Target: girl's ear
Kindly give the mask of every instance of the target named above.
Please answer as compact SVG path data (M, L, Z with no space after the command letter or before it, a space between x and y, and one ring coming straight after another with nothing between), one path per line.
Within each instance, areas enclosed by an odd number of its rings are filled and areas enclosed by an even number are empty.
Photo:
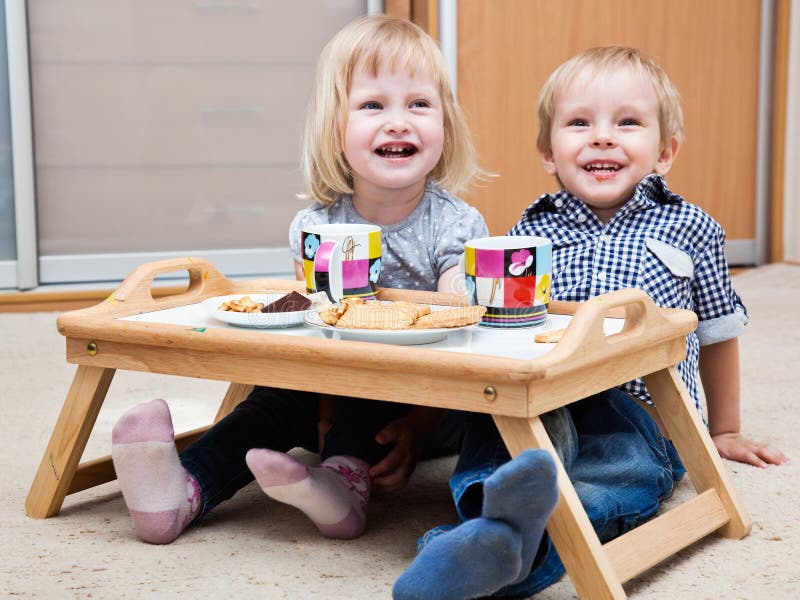
M552 176L556 175L556 167L553 159L553 155L552 148L548 150L540 153L540 157L545 170L547 174Z
M679 146L677 138L673 136L663 147L660 154L655 168L655 172L660 175L665 175L669 172L678 152Z

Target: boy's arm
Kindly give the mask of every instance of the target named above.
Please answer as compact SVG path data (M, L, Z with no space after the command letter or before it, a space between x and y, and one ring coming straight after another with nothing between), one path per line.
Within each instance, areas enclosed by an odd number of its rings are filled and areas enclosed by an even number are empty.
M764 468L770 464L782 464L788 462L788 457L775 447L754 441L742 435L740 431L740 391L738 338L733 338L725 341L700 347L700 355L699 370L706 398L710 434L720 455L724 458Z

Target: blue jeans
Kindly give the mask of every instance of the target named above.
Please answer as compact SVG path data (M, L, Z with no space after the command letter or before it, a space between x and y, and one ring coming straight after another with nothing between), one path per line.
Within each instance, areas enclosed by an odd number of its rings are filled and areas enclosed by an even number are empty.
M254 480L245 460L246 453L252 448L264 448L282 452L298 447L314 452L319 452L318 422L319 418L319 394L315 393L264 387L256 387L244 401L180 454L181 465L197 480L201 491L202 504L199 519L221 502L230 498L240 489ZM354 456L370 464L378 463L391 449L374 441L375 434L392 421L406 415L410 409L410 405L343 397L335 397L333 424L325 438L322 460L339 455ZM422 451L422 459L458 452L463 434L463 420L454 413L447 413L436 431Z
M672 494L675 482L680 480L685 472L672 444L664 439L657 426L636 400L618 389L611 389L542 416L542 420L594 528L602 543L615 538L655 515L663 502ZM463 521L481 515L483 482L510 457L490 415L468 412L463 446L450 485L459 516ZM545 534L530 575L524 581L500 590L495 596L522 597L531 595L556 582L564 574L564 567L549 537Z

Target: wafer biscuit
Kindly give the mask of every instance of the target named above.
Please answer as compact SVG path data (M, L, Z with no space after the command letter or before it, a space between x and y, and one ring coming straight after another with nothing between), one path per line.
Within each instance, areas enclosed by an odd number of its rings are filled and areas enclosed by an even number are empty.
M414 328L426 329L437 328L446 328L461 327L478 323L485 312L486 308L482 306L461 306L433 311L428 314L418 318L414 324Z
M368 303L350 305L338 320L336 326L341 328L362 329L382 329L393 330L410 328L416 317L416 311L411 303L403 302L382 303L378 302L366 302Z

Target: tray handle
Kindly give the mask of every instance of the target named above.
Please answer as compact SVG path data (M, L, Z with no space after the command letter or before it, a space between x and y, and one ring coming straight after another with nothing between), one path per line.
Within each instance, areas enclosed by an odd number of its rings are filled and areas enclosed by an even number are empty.
M111 304L121 303L127 312L133 309L140 310L158 310L195 303L207 297L232 293L234 285L210 263L204 259L193 257L184 257L146 263L134 269L108 299ZM153 281L157 276L169 273L176 273L188 270L189 282L187 289L179 293L156 297L153 294Z
M696 328L697 320L695 315L689 311L664 311L658 308L646 292L633 288L628 288L611 292L597 296L581 304L577 310L563 337L554 350L545 356L554 363L579 357L588 362L592 356L599 359L625 351L630 341L636 338L638 343L656 344L675 337L677 324L685 336ZM604 319L613 311L618 313L620 308L624 310L625 324L619 333L604 335ZM669 319L666 314L672 315Z

